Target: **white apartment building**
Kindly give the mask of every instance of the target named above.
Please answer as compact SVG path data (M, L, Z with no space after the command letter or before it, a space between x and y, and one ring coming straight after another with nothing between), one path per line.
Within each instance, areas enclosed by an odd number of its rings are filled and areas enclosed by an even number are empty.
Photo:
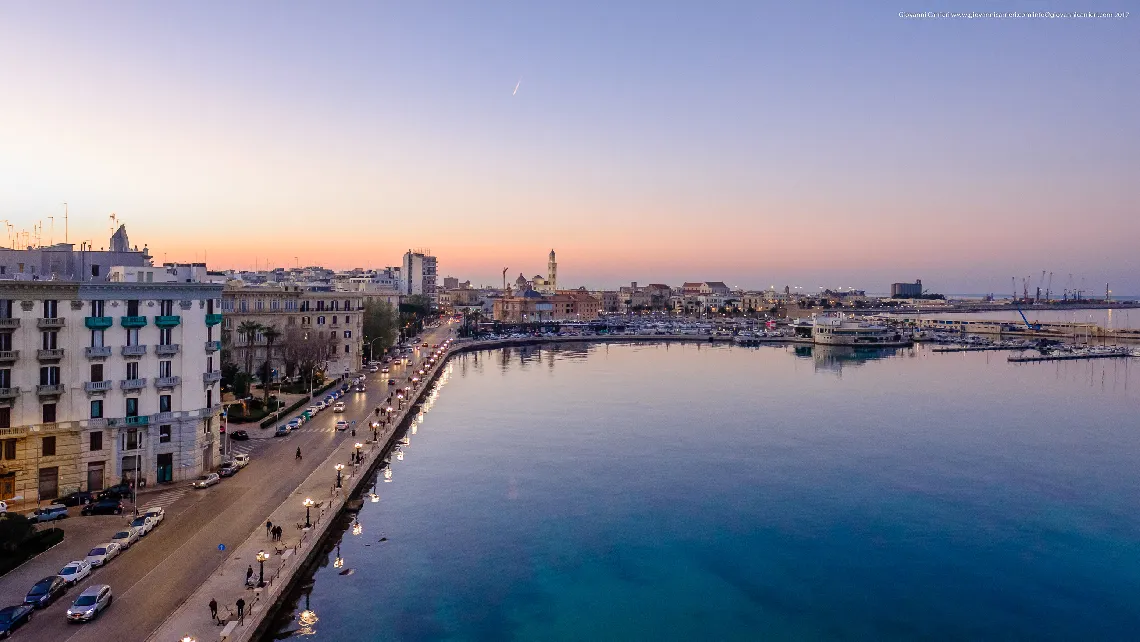
M96 491L124 480L149 485L187 481L217 465L220 362L221 285L188 281L190 271L135 266L109 271L123 280L91 282L36 280L0 281L0 497L17 511L76 490Z
M429 299L433 307L438 307L439 303L437 292L437 261L436 257L428 255L424 252L408 250L404 256L403 263L400 273L401 277L401 294L406 296L417 295L423 295Z

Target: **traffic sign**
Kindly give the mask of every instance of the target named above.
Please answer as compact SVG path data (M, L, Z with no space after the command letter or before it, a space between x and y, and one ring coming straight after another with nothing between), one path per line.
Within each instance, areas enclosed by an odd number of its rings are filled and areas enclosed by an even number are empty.
M224 543L219 543L217 547L219 551L224 551L226 547Z

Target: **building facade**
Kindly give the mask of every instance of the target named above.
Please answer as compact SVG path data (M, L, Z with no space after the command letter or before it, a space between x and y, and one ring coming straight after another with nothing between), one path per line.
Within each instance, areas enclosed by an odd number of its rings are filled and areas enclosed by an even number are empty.
M408 250L404 257L401 272L401 293L407 296L418 295L423 295L430 301L432 306L438 307L437 284L437 258L423 252Z
M598 318L602 308L602 302L583 289L579 290L560 291L552 295L543 295L533 290L528 290L518 294L495 298L493 302L493 320L511 323L520 323L554 321L590 321Z
M891 294L892 298L897 298L918 297L922 295L923 291L921 280L916 280L916 283L893 283L891 286Z
M220 400L220 285L176 281L165 271L157 267L151 282L0 281L0 496L18 511L76 490L96 491L123 480L148 485L187 481L217 465Z

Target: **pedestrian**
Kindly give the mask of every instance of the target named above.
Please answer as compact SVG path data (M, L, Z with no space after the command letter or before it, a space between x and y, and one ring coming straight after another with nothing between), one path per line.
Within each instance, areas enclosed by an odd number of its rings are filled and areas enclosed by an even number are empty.
M218 604L216 600L212 598L208 604L210 611L212 620L217 621Z
M270 536L273 525L271 521L267 519L266 526L267 531L267 536Z
M246 585L250 584L254 572L250 564L247 569L246 577L245 581Z
M296 451L296 457L295 455L296 460L302 460L301 448L300 450L299 446Z
M244 598L239 598L236 603L239 622L238 620L239 625L244 625L245 603Z

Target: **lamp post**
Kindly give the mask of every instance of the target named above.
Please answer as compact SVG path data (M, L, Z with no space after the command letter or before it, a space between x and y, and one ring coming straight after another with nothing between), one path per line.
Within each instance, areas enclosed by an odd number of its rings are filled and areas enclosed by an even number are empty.
M361 451L363 444L359 442L354 443L355 453L355 461L360 464L361 461Z
M265 587L264 574L264 564L266 560L268 560L269 556L263 549L256 554L256 559L259 563L259 580L258 587Z
M345 466L341 463L337 463L334 467L337 473L336 482L336 488L342 488L342 472Z
M306 508L306 519L305 528L311 528L310 513L310 509L315 503L311 498L306 498L303 502L303 504Z

